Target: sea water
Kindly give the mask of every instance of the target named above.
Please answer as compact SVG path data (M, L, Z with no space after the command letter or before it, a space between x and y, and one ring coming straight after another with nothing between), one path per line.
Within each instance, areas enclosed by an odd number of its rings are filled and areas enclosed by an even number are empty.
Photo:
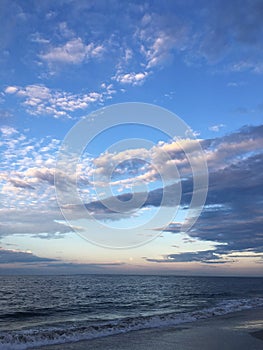
M203 277L161 276L90 275L75 275L73 276L1 276L0 299L0 349L25 349L50 344L57 344L101 337L142 329L171 326L225 314L246 309L263 307L263 278Z

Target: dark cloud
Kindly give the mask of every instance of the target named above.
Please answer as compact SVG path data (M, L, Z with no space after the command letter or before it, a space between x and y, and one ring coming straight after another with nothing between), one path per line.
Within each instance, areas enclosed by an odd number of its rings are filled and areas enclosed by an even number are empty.
M200 12L206 27L201 26L199 50L200 54L204 55L210 62L217 62L227 55L233 54L239 50L246 52L248 48L250 53L250 58L258 59L258 56L263 54L263 46L262 42L263 28L262 18L263 10L263 4L261 0L243 0L222 1L218 0L208 3L207 1L203 2L203 11Z
M106 267L122 266L126 264L123 262L96 263L83 263L77 264L79 263L61 262L54 262L48 264L47 267L52 268L60 268L58 269L64 268L71 269L75 269L96 268L102 268L102 269Z
M14 209L2 208L0 211L0 237L3 237L14 234L27 234L37 236L39 235L39 238L51 239L55 237L56 238L62 236L67 233L72 232L72 228L66 225L58 223L56 220L64 220L64 218L60 212L59 208L41 209L38 210L29 208L25 209Z
M30 252L25 252L13 250L8 250L0 249L0 264L24 263L31 263L50 262L54 261L57 259L52 259L39 257Z
M35 174L34 174L37 179L43 181L47 182L51 185L54 185L54 171L49 169L45 169L45 171L36 170Z
M191 252L187 252L175 254L170 254L165 256L161 259L153 259L147 258L146 260L150 262L164 263L177 262L198 262L210 264L221 264L229 262L229 260L224 260L219 257L213 250L209 250L207 251Z
M216 1L200 0L197 4L194 0L182 1L128 1L124 2L116 1L59 1L30 2L12 1L2 0L0 4L1 21L3 34L0 41L1 52L11 51L17 42L22 42L20 49L21 53L19 62L25 68L28 62L28 58L32 58L32 49L29 45L30 41L23 38L32 38L45 32L49 42L57 41L61 44L74 35L86 42L104 42L108 52L107 59L109 68L119 65L126 47L131 47L131 43L137 42L133 68L131 71L148 63L161 65L172 62L175 53L184 55L188 61L192 61L196 58L203 62L203 58L210 63L216 63L226 58L234 62L236 58L240 59L244 58L251 62L245 67L253 69L252 61L262 62L262 36L263 32L262 17L263 8L261 0L248 0ZM144 45L147 53L156 50L153 56L142 59L142 49ZM157 51L155 43L159 37L163 40L161 49ZM56 22L60 17L60 13L64 14L59 26ZM106 74L101 70L97 69L97 74ZM74 75L75 71L72 67L69 74ZM30 43L39 44L36 39ZM64 28L66 23L69 28ZM132 65L133 61L127 64ZM30 22L30 26L25 25Z
M65 262L59 259L55 259L40 257L36 255L31 252L27 252L15 250L11 250L5 249L0 248L0 266L3 268L0 268L0 274L19 274L28 273L32 274L37 273L52 274L63 273L67 274L92 273L99 273L107 271L107 268L113 269L116 268L121 267L126 264L123 262L85 263L77 263Z
M205 207L199 219L188 233L191 239L215 242L215 253L218 257L231 253L245 252L258 253L263 252L263 236L262 232L263 222L262 198L263 172L263 155L262 150L263 130L262 126L247 126L234 133L218 138L202 141L202 146L209 156L210 172L208 193ZM0 230L2 236L20 233L33 235L40 238L46 239L59 238L73 229L65 224L59 224L58 220L63 222L64 218L61 214L59 208L54 207L47 210L35 210L1 209L0 214L1 225ZM157 207L161 205L170 206L177 204L174 194L177 185L173 184L164 188L159 188L148 192L144 207ZM113 197L109 197L105 202L95 201L85 204L87 210L99 219L117 220L124 217L130 217L134 214L133 210L126 213L119 213L109 208ZM182 188L181 207L187 210L192 197L193 185L191 177L185 177L181 182ZM178 234L182 229L179 223L173 223L163 230ZM132 196L131 192L117 196L120 201L125 202L129 201ZM206 259L199 254L188 258L210 261L210 263L221 260L216 258ZM73 205L66 208L73 212L73 217L78 218L78 207ZM167 196L166 202L162 203L164 192ZM181 259L187 259L185 254ZM176 259L169 259L170 262ZM177 261L180 256L176 256Z
M250 125L245 125L237 131L217 139L216 139L212 141L216 141L217 144L224 142L229 142L231 143L235 141L236 142L241 142L252 139L262 139L263 135L263 125L252 126Z
M18 179L10 179L9 181L14 187L28 189L34 189L32 190L36 189L25 181Z
M209 190L207 204L225 204L234 197L242 190L243 196L247 192L249 197L252 191L258 194L262 183L262 172L263 168L261 160L262 156L261 152L263 143L263 125L258 126L245 126L238 131L220 138L210 139L201 141L202 147L206 152L211 153L209 183ZM159 188L149 192L146 200L144 204L145 207L150 206L158 207L162 204L168 206L174 206L178 202L174 195L176 193L177 183L163 188ZM112 196L103 202L99 201L95 201L85 204L88 211L104 214L117 214L109 209L112 198ZM193 189L193 181L191 177L181 180L182 194L181 205L186 206L190 203ZM114 197L119 200L125 202L132 198L131 192ZM178 156L178 152L173 154L171 151L170 156L173 160ZM164 192L166 195L166 202L162 203ZM254 156L248 157L248 155L255 153ZM136 201L133 206L136 208Z
M205 252L177 255L170 254L166 260L170 262L181 261L202 261L208 263L222 263L220 256L236 252L245 252L258 253L263 252L263 211L262 207L263 201L262 191L263 185L263 155L261 146L263 138L263 126L252 127L247 126L234 133L220 138L203 141L203 147L208 151L212 151L212 164L209 179L209 188L205 207L197 222L188 233L190 238L206 241L214 242L216 251ZM168 193L168 199L164 205L171 206L176 204L174 184L163 189L157 189L149 192L144 206L160 206L162 198L164 192ZM192 196L193 187L191 177L182 181L182 192L181 207L187 209ZM181 232L180 224L172 223L165 231L176 233ZM87 203L87 208L107 210L100 202ZM118 195L119 199L124 201L130 199L131 194Z
M223 255L238 252L263 253L263 235L262 231L263 223L263 212L262 208L263 200L262 192L263 184L263 153L249 158L210 175L210 182L208 195L205 208L198 220L188 233L190 237L200 240L214 242L216 246L215 250L209 253L218 255L218 259ZM174 262L179 261L199 261L204 262L203 252L199 252L198 254L192 253L190 255L185 253L176 255L172 254L167 256L164 261ZM180 226L171 224L165 231L176 233L180 232ZM252 254L255 259L259 257ZM209 263L210 261L204 261Z

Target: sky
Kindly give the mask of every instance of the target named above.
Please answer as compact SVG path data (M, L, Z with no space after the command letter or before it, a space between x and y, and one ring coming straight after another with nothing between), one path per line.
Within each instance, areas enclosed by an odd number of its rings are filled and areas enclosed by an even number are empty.
M263 276L263 162L263 21L263 0L257 0L193 0L157 1L78 0L38 1L0 0L1 31L0 40L0 140L1 159L0 172L0 274L53 274L98 273Z

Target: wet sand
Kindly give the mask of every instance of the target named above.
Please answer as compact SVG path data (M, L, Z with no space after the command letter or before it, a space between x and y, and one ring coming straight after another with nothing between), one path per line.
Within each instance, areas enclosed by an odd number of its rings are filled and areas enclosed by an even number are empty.
M102 338L65 344L41 347L37 349L46 350L127 350L221 350L263 350L263 309L249 310L229 314L195 322L167 328L133 331L128 333L110 336Z

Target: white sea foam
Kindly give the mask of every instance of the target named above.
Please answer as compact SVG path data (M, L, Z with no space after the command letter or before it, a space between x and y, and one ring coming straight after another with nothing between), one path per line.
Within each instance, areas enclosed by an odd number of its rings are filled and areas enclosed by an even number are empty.
M263 307L263 298L226 300L219 303L214 307L201 309L197 311L182 313L178 313L162 314L153 316L129 318L99 323L99 322L87 325L52 327L35 328L24 330L4 332L0 332L0 350L21 350L44 345L59 344L83 340L87 340L116 334L125 333L135 330L139 330L153 328L160 328L170 326L175 326L183 323L192 322L202 319L210 318L215 316L227 314L233 312L254 308Z

